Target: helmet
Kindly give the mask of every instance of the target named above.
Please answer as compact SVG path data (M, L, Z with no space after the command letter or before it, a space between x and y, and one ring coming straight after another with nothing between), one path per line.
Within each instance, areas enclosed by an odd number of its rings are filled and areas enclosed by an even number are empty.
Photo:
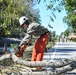
M20 17L19 21L21 27L22 25L22 24L26 22L28 19L27 17L23 16L21 17Z

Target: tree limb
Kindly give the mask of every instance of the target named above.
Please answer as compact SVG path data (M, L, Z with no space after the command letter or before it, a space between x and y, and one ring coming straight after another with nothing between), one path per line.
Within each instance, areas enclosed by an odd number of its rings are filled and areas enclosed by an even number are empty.
M5 54L1 56L0 57L0 61L4 60L5 59L10 58L10 55L12 54Z
M13 61L19 64L22 64L26 66L31 66L35 67L40 66L49 67L53 67L57 68L65 66L75 61L76 61L75 58L76 57L74 57L70 59L61 59L55 62L49 62L51 61L46 62L42 61L36 62L26 61L19 58L15 55L13 54L4 54L6 55L2 55L0 58L0 62L1 61L7 58L11 58L12 56Z
M53 68L53 67L57 69L53 70L48 71L46 68L46 71L36 72L29 72L21 71L19 72L23 75L31 75L29 74L34 75L36 75L34 74L39 75L48 75L46 74L51 75L59 75L68 71L70 71L76 69L76 57L75 57L68 59L62 59L61 61L61 59L55 62L49 62L51 61L47 62L43 61L39 62L36 62L26 61L19 58L15 55L13 54L6 54L0 57L0 61L1 61L8 58L12 58L15 63L21 64L29 67L30 66L35 67L40 66L45 67L49 68L47 67Z
M55 62L53 62L47 61L49 62L41 61L38 62L37 60L37 62L27 61L20 59L14 55L13 54L12 58L16 63L25 65L26 66L30 66L35 67L39 66L48 67L53 67L57 68L65 66L73 62L72 60L68 59L63 59L62 61L62 59Z

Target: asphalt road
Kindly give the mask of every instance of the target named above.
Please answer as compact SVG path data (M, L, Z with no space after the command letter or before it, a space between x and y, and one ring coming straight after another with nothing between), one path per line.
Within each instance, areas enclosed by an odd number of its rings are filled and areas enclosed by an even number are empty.
M56 43L52 48L47 51L47 53L44 53L43 61L53 61L53 62L60 59L69 58L76 56L76 42L56 42ZM66 75L76 75L76 69L74 69L74 70L65 74Z
M47 51L47 53L44 53L43 61L44 60L48 60L53 61L61 59L68 58L76 56L76 42L56 42L56 43L52 48Z

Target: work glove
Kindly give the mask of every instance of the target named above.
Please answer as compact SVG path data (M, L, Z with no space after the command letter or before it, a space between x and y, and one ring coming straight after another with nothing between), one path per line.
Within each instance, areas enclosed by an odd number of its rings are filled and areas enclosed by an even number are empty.
M23 57L23 52L25 51L26 47L24 45L20 45L22 46L18 46L18 47L14 49L16 50L15 55L18 57Z

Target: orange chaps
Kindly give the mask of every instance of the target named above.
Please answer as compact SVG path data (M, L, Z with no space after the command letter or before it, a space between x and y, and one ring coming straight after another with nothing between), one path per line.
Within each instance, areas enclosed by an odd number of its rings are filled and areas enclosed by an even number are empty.
M37 41L34 47L33 48L32 57L31 61L42 61L44 53L44 51L49 40L49 33L45 33L47 34L42 35Z

